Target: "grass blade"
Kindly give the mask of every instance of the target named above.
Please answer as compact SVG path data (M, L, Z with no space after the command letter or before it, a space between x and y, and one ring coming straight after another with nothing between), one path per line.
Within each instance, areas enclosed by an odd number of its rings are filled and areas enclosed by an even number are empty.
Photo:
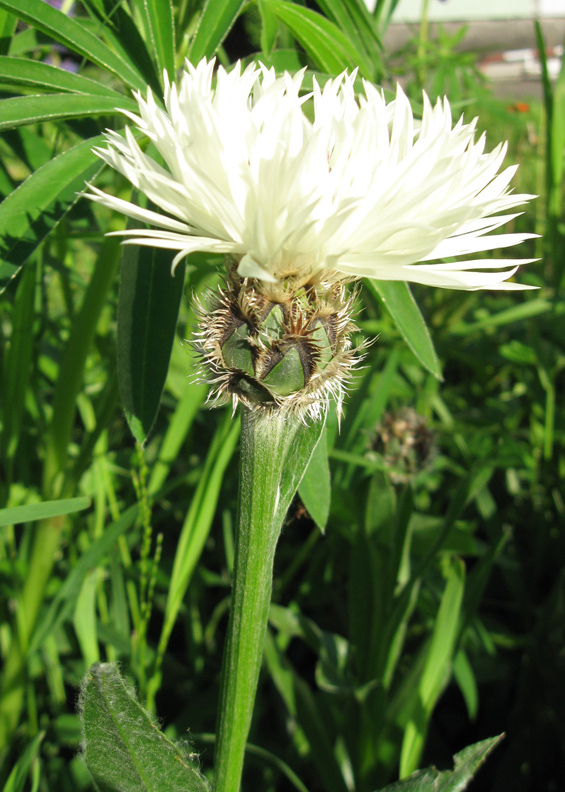
M232 419L227 411L213 438L199 483L194 495L179 538L169 588L162 632L159 647L160 655L164 652L167 642L195 568L209 533L216 509L223 476L234 452L239 437L240 423Z
M4 509L0 510L0 527L19 524L51 518L69 514L84 510L90 507L92 501L87 497L78 497L76 498L64 499L49 501Z
M447 574L447 582L442 598L427 651L423 670L417 688L417 695L412 697L412 712L405 731L401 752L400 767L400 777L406 777L416 770L423 751L428 723L436 703L448 680L454 655L464 591L465 573L463 562L458 559L452 559Z
M29 656L38 649L47 636L51 634L54 630L72 614L85 577L91 569L95 568L111 551L116 541L133 525L138 513L138 505L136 504L123 513L120 518L107 528L103 534L99 537L81 557L57 592L47 612L33 634L29 649Z

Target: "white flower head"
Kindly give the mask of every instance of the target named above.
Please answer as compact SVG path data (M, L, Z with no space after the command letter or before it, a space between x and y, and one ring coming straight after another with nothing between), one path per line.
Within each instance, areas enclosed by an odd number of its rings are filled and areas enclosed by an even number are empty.
M490 234L518 215L514 209L534 196L513 193L508 186L517 167L501 169L506 151L505 143L486 153L484 135L475 141L475 123L453 122L447 98L432 105L424 94L422 121L415 121L409 102L399 86L395 99L387 104L382 93L365 81L365 95L356 99L353 74L342 74L321 89L314 78L312 94L300 95L305 70L276 77L274 70L252 64L242 72L239 62L229 73L219 66L213 88L214 61L203 60L195 67L188 62L178 85L166 84L163 110L148 89L146 98L136 94L140 115L126 113L135 126L152 141L165 166L144 153L130 129L123 135L108 131L108 148L95 150L103 160L121 173L159 209L154 212L91 187L89 198L152 227L122 231L129 243L177 250L172 266L194 251L228 254L235 260L239 277L256 279L267 290L290 280L300 283L331 282L366 277L379 280L408 281L461 290L529 288L508 281L525 259L467 258L477 253L514 245L535 235L518 233Z

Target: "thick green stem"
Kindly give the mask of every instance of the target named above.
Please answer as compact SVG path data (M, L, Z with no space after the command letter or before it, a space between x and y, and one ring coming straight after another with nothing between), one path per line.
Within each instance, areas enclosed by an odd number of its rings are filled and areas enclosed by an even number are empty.
M215 792L239 792L246 741L249 732L262 657L271 595L274 555L283 520L323 428L322 423L309 427L288 416L271 416L243 409L242 422L238 518L231 609L223 661L220 700L216 739L215 766Z

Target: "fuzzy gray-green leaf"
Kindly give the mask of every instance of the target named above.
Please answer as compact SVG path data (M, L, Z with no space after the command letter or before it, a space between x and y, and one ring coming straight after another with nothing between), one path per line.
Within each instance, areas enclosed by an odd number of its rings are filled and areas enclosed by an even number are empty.
M468 785L481 765L490 753L502 739L504 735L500 735L469 746L454 756L454 770L440 771L433 767L415 773L408 778L388 786L379 792L462 792Z
M158 728L138 702L132 690L128 687L113 664L94 664L84 680L80 710L84 739L84 756L86 764L98 788L104 792L171 792L178 789L184 792L209 792L209 786L195 764L188 743L172 743Z

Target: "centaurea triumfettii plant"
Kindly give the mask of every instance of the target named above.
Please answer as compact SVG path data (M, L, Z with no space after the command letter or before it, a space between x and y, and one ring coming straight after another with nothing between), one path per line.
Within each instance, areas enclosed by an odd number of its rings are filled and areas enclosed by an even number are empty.
M243 407L239 508L231 615L224 657L215 762L216 792L238 792L261 659L270 598L274 553L284 516L320 435L329 400L334 397L340 410L346 383L356 355L351 343L353 298L346 284L360 278L411 282L464 290L529 288L509 280L527 260L465 257L523 242L532 234L490 234L516 216L515 209L533 196L513 193L508 187L516 168L501 169L506 150L503 144L486 153L484 136L475 142L475 123L453 122L447 99L432 106L424 95L422 120L417 122L400 87L392 103L367 82L359 99L354 90L355 74L344 74L303 95L304 70L293 76L253 65L242 71L238 64L230 73L205 60L195 67L188 63L178 87L167 82L163 110L148 91L146 98L138 94L139 115L126 113L139 132L147 137L162 158L162 165L143 151L132 131L108 133L108 148L96 151L103 160L121 173L157 207L145 209L91 187L89 198L150 226L123 231L126 243L174 250L173 270L183 258L196 250L226 255L226 285L200 309L200 328L196 341L215 397L226 396Z

